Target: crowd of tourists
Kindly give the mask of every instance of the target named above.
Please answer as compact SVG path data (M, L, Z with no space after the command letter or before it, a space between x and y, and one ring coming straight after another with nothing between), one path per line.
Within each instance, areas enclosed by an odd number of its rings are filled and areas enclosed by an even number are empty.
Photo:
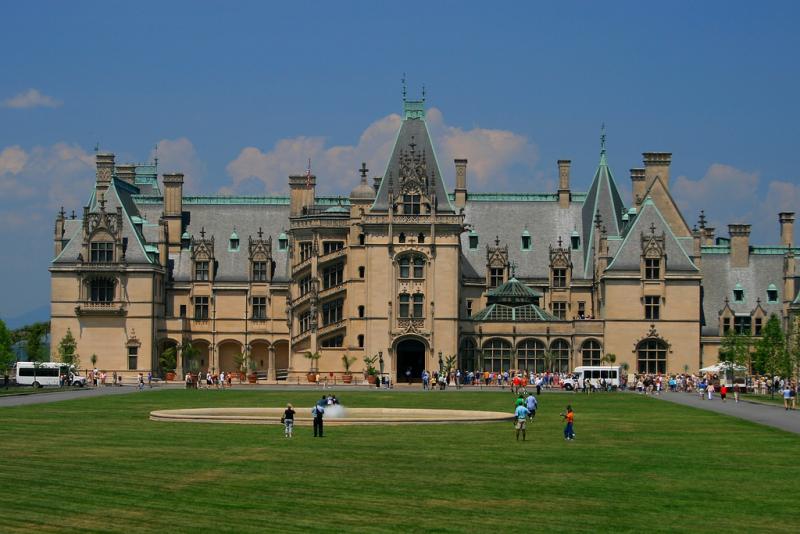
M487 371L464 371L458 370L440 372L424 370L421 375L423 390L443 390L449 387L455 387L459 389L466 386L477 387L496 387L502 389L509 388L515 393L521 388L525 388L530 385L536 387L540 391L544 389L560 389L565 378L570 377L571 373L552 372L548 371L539 373L523 370Z

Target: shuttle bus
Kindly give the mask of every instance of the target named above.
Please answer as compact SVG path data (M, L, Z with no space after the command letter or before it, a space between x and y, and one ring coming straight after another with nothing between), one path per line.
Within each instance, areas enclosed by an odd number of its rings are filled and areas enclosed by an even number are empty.
M30 385L37 388L47 386L60 386L60 376L63 375L66 377L64 385L71 385L82 387L86 385L86 378L77 374L77 370L72 366L58 362L47 362L41 363L34 367L34 362L16 362L14 373L14 377L17 385Z
M568 378L562 381L564 389L571 390L583 389L585 384L596 389L601 389L603 381L608 388L616 389L620 387L620 366L582 366L576 367L571 378Z

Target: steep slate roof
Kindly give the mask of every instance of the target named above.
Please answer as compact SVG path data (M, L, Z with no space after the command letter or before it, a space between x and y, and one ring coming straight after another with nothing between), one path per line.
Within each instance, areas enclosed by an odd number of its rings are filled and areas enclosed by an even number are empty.
M245 197L241 199L220 197L185 197L184 211L189 212L188 220L183 230L196 239L200 238L201 229L205 230L206 239L215 238L214 253L217 266L215 281L219 282L248 280L249 276L249 262L248 237L256 238L260 226L265 240L272 236L272 258L276 263L274 281L288 281L288 256L286 250L280 251L277 237L289 227L289 205L287 197ZM173 276L176 281L190 281L193 275L192 270L191 250L182 250L179 254L170 254L170 259L174 261ZM163 209L163 204L155 199L146 199L139 205L148 220L157 219ZM235 229L240 241L238 251L229 251L229 239Z
M494 244L495 236L499 237L501 245L507 244L509 249L509 261L516 264L516 277L524 279L548 279L550 269L549 246L556 246L560 236L564 243L569 243L573 231L581 232L581 202L571 202L568 208L560 208L555 194L553 199L520 201L511 196L509 201L497 200L488 201L472 199L472 195L468 195L465 209L465 224L471 225L479 238L479 247L473 250L469 248L469 232L462 233L461 238L463 275L467 278L486 276L486 244ZM580 250L572 250L573 278L578 279L583 278L582 266L587 242L580 242ZM531 235L531 250L521 250L521 235L527 229ZM469 276L473 273L478 276Z
M642 204L633 224L628 227L623 241L606 270L611 271L639 271L641 267L641 257L642 253L640 237L642 233L649 235L651 226L655 229L655 234L659 235L663 232L665 236L665 246L667 259L666 264L666 271L699 272L697 268L673 234L668 224L662 216L652 199L648 197Z
M607 235L611 237L622 235L623 226L622 221L622 215L626 211L611 171L607 163L606 152L603 143L599 164L582 209L582 229L583 243L591 245L593 243L595 227L594 222L596 214L600 214L601 220L607 231ZM590 254L585 257L585 261L583 265L585 277L590 278L593 270L592 255Z
M783 296L783 266L784 256L780 254L771 254L767 255L751 254L748 266L740 268L730 267L730 254L709 253L702 255L703 284L702 315L701 335L719 336L719 313L725 306L724 298L728 298L730 307L734 313L749 313L756 308L758 299L768 316L773 313L781 316ZM767 292L771 283L778 290L778 303L768 303ZM733 290L738 283L744 291L744 302L734 302Z
M113 179L104 195L106 213L115 213L118 206L122 208L122 238L127 240L127 247L125 251L126 262L130 264L151 264L155 262L155 256L153 252L147 250L144 236L136 227L133 222L134 218L142 218L138 209L131 196L138 193L138 188L116 178ZM60 255L54 259L52 263L69 263L78 261L78 257L82 250L81 227L77 226ZM97 213L101 210L95 194L94 193L89 202L89 213ZM72 221L71 227L78 221ZM84 258L85 262L89 258Z
M437 211L445 213L454 213L454 209L449 200L435 152L426 123L423 102L417 101L405 101L404 106L404 117L396 139L395 144L373 205L372 210L387 211L389 206L389 190L391 186L396 199L399 191L400 161L401 152L410 150L410 144L415 143L415 152L424 153L427 161L428 180L432 183L438 204Z

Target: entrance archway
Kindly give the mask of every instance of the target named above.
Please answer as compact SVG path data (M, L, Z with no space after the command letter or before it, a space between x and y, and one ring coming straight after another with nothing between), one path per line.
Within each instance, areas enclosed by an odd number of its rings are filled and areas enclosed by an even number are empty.
M397 345L395 350L397 365L396 367L397 371L396 381L403 384L407 381L406 372L410 367L412 381L419 382L423 371L425 367L426 346L422 341L412 338L400 341Z

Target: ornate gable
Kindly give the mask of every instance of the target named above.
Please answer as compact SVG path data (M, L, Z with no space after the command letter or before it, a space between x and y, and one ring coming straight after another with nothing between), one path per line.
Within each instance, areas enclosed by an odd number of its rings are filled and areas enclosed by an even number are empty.
M206 233L203 226L200 232L201 238L199 239L192 238L192 258L194 261L201 260L206 260L211 261L214 257L214 235L207 239L206 237Z
M250 261L269 261L272 257L272 240L271 236L266 239L263 239L263 232L260 226L257 234L257 238L253 240L252 236L249 237L248 248Z
M90 213L88 205L84 207L83 226L83 251L78 261L88 260L90 256L90 242L95 241L110 241L114 243L114 255L115 261L125 261L125 251L123 245L122 233L123 227L122 208L118 206L114 212L107 212L105 206L106 202L103 193L98 193L98 199L99 211Z
M564 247L563 242L561 237L559 237L557 247L549 246L550 268L565 268L570 269L572 268L571 251L569 247Z
M495 246L486 245L487 255L487 268L505 268L509 265L508 254L508 245L500 246L500 242L499 237L495 237Z
M642 258L663 258L666 254L666 247L665 245L666 235L663 231L660 236L655 233L655 224L651 224L649 228L650 231L648 235L641 231L640 235L642 252Z

